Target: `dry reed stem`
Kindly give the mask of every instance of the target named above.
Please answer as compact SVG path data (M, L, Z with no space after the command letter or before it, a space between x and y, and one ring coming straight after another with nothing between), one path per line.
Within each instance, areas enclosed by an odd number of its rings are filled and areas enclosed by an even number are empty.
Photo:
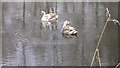
M96 54L97 52L98 54L98 60L100 67L101 68L101 64L99 51L98 48L100 43L105 31L107 25L109 21L115 22L114 23L119 25L120 27L120 25L119 21L115 19L111 19L111 15L109 10L108 9L107 7L106 9L106 14L107 20L104 26L99 38L98 41L95 52L94 53L94 54L91 64L90 68L92 67Z
M120 63L118 63L115 68L118 68L116 67L120 66Z
M104 26L99 38L96 49L98 49L100 43L104 33L107 25L108 24L108 20L107 20Z
M98 48L97 50L98 57L98 61L100 68L101 68L101 64L100 55Z
M116 19L112 19L111 16L110 12L108 8L106 8L106 16L108 20L108 21L112 21L114 24L118 24L120 27L120 22Z
M99 38L96 49L94 53L94 54L91 64L91 68L92 66L96 55L96 51L97 51L102 38L105 31L106 27L108 23L108 20L107 20L104 26Z
M119 25L120 27L120 23L118 23Z
M108 23L108 18L105 24L101 33L97 44L96 49L94 53L94 54L91 64L91 68L92 66L96 55L96 51L97 51L102 38L105 31L106 27Z
M115 24L118 24L120 27L120 24L118 20L116 19L112 19L108 20L111 21Z
M101 68L101 63L99 50L97 48L94 53L94 56L92 61L91 66L90 68L92 68L92 66L97 52L98 58L98 63L100 67Z
M119 25L120 27L120 23L118 23Z
M92 68L93 63L97 52L97 48L94 53L94 55L91 63L91 67L89 68Z

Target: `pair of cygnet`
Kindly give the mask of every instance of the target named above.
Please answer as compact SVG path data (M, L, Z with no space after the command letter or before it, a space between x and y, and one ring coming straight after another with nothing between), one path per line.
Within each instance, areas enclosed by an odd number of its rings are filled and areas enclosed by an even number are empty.
M43 15L41 19L43 27L46 27L51 26L53 29L53 27L57 27L57 20L59 15L55 14L57 13L52 13L46 14L45 11L41 11L42 14L43 12ZM63 26L61 31L63 34L72 35L76 35L77 33L76 29L74 27L70 26L70 23L67 19L65 22L64 20Z

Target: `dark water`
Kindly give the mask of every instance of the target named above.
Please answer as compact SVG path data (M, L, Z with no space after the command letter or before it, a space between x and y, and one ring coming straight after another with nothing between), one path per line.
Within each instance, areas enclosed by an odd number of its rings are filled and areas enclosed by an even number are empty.
M105 15L105 8L107 7L109 8L113 18L118 18L118 4L116 3L90 3L78 2L72 3L74 2L70 2L62 3L64 2L55 3L57 2L50 3L46 2L24 3L12 3L8 2L10 3L2 3L2 15L3 20L2 27L3 25L2 34L2 59L3 65L12 66L63 66L89 66L92 60L93 54L95 50L98 39L103 27L106 20ZM114 25L114 23L110 22L107 27L104 35L99 48L100 52L101 60L103 66L114 65L118 64L118 29L117 25ZM57 25L58 25L58 28L53 30L49 29L42 29L41 27L41 23L40 19L42 16L40 12L42 10L44 10L48 12L55 12L59 14L59 17ZM70 22L71 26L75 27L78 32L78 36L77 38L75 37L71 38L67 36L67 37L62 36L61 31L62 25L65 20L70 20ZM94 65L98 65L97 57L96 57Z

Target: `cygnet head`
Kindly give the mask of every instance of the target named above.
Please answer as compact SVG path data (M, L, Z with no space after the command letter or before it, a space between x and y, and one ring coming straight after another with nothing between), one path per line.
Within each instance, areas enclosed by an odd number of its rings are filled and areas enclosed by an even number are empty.
M64 27L70 24L71 23L67 20L66 20L63 25L63 27Z
M70 23L67 19L64 23L65 25L69 25Z
M41 13L45 14L45 11L41 11Z

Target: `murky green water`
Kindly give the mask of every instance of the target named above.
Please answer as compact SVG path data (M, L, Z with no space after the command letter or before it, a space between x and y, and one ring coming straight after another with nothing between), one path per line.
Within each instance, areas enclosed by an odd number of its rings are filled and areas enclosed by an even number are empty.
M25 3L25 8L24 8L23 3L12 3L8 2L10 3L2 3L3 20L2 27L3 25L2 34L2 59L3 65L12 66L63 66L89 66L92 60L93 54L94 53L100 32L101 32L105 22L105 9L107 6L110 10L113 17L116 18L118 17L117 6L119 5L116 3L81 3L83 2L74 3L70 2L66 3L58 2L60 3L44 3L40 2L32 3ZM107 27L104 35L99 48L100 52L101 60L103 66L107 66L116 65L118 62L118 27L111 22L110 22ZM59 15L58 24L57 22L58 28L56 29L52 29L54 30L48 29L41 29L41 24L40 19L42 16L40 12L42 10L44 10L48 12L53 11L58 13ZM62 36L61 31L62 25L65 20L70 20L70 22L71 26L75 27L78 32L78 38L74 37L70 38L70 36ZM96 57L94 65L98 65L97 57ZM23 9L26 9L25 10L25 16L23 19ZM23 23L23 20L25 20L25 23Z

